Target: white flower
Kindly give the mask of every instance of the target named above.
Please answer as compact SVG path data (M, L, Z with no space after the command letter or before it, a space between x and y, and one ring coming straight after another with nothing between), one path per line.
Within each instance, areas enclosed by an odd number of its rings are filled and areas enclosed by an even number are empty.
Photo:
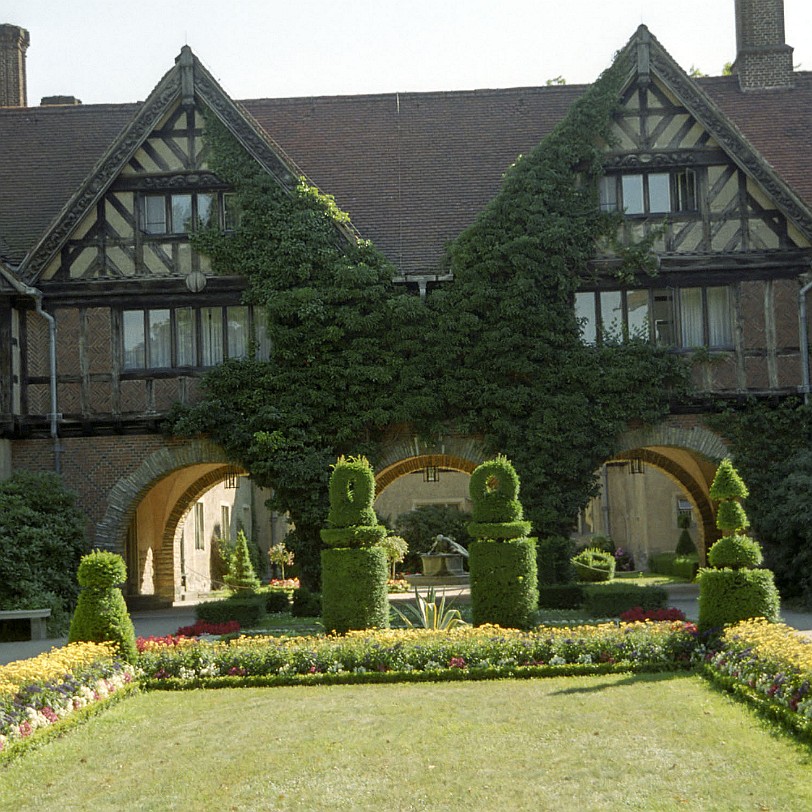
M566 664L566 660L562 657L558 655L554 655L549 661L549 665L561 665Z

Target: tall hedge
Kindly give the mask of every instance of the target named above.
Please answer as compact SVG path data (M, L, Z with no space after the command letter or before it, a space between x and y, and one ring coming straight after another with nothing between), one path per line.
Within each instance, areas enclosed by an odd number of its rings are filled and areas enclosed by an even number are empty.
M506 627L526 628L532 625L538 602L538 584L535 540L526 537L531 523L523 520L523 510L519 497L520 480L509 460L503 455L482 464L473 472L469 485L472 507L473 520L468 526L468 532L475 540L469 544L470 585L473 621L476 626L491 623Z
M328 527L322 529L321 536L327 548L321 552L322 580L322 619L327 630L343 633L353 629L384 628L389 627L388 580L388 558L382 543L387 531L385 527L378 524L373 505L375 494L374 472L365 457L340 457L334 466L330 479L330 509L328 515Z

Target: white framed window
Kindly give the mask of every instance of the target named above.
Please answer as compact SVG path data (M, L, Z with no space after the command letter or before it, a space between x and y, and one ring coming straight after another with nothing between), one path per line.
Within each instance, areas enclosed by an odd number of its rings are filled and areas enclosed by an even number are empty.
M697 179L695 171L690 168L667 172L659 171L603 175L599 183L599 198L601 211L621 211L628 215L662 214L698 211Z
M194 526L195 550L205 550L205 516L204 503L201 501L194 504Z

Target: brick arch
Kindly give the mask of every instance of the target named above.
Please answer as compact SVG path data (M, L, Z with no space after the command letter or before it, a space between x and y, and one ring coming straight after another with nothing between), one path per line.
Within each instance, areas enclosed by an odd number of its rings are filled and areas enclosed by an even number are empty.
M640 460L646 464L655 467L675 482L686 492L700 519L699 524L701 535L700 542L697 546L700 556L700 563L705 564L707 550L720 535L715 524L715 514L709 494L710 482L706 473L699 469L692 471L669 454L669 449L633 448L616 455L611 459L620 461L629 460Z
M423 454L401 460L376 474L376 494L380 494L383 490L404 475L430 467L449 469L469 474L473 472L479 463L452 455L444 454Z
M188 442L168 445L151 454L134 472L118 480L108 494L106 513L96 529L96 546L123 554L128 526L142 498L157 481L178 470L194 465L219 463L228 464L228 460L222 447L208 440L197 440Z
M623 448L669 447L685 449L706 460L717 463L729 455L730 451L723 438L703 425L695 416L669 416L659 424L630 430L621 436L618 447Z

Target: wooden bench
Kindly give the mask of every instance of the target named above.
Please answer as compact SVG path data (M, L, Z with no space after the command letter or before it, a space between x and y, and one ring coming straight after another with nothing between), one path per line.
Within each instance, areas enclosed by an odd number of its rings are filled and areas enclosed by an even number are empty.
M0 621L6 620L30 619L31 640L40 640L47 639L47 627L46 620L51 614L51 609L25 609L21 610L0 610Z

